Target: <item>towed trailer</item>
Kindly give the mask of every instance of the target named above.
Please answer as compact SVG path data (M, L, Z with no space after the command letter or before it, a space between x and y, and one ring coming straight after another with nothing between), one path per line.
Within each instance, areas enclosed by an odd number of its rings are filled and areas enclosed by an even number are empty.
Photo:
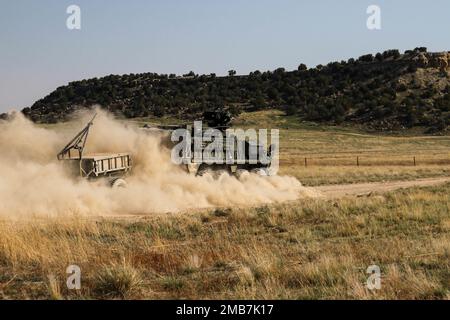
M113 188L120 187L125 187L127 183L124 178L132 169L132 159L129 153L102 153L84 154L84 151L89 132L96 115L95 114L91 121L87 124L85 128L78 133L57 155L57 159L64 162L71 170L74 174L87 179L94 179L105 178Z

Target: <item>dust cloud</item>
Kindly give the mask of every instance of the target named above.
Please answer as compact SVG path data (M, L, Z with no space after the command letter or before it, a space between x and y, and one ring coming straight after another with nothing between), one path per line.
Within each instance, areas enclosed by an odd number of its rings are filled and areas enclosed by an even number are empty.
M191 175L170 161L170 150L164 146L163 137L159 134L151 134L128 123L122 123L104 112L96 110L98 114L90 131L85 152L130 152L133 159L133 171L127 178L128 187L113 189L103 180L88 181L70 174L64 164L56 159L56 155L78 131L92 118L92 113L79 114L71 123L49 127L37 126L18 113L7 121L0 120L0 216L16 217L27 216L98 215L115 215L146 214L178 211L219 206L244 206L293 200L308 192L295 178L278 176L270 177L261 177L254 174L246 175L239 179L225 174L215 179L208 175L200 177Z

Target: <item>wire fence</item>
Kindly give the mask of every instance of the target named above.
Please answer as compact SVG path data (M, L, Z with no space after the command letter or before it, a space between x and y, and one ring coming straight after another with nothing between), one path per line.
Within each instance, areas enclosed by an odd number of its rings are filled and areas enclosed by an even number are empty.
M418 166L429 165L450 166L450 153L438 155L434 154L403 155L385 154L339 155L307 155L303 156L297 155L290 155L286 158L281 156L280 164L287 165L301 165L305 167L314 166L353 166L357 167L368 166Z

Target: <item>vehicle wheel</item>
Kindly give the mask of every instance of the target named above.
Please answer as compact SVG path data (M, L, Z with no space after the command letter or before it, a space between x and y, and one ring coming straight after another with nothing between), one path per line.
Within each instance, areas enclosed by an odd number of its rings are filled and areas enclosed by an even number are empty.
M234 174L238 180L239 179L240 179L244 177L249 175L250 174L248 170L242 169L237 169L235 173Z
M225 169L217 169L219 170L214 170L212 173L212 174L214 178L215 179L219 179L222 175L226 174L224 175L230 175L230 171Z
M120 188L125 188L127 187L127 183L124 179L118 178L115 179L111 181L111 186L113 189Z
M206 165L200 165L199 170L198 168L197 175L199 176L203 176L207 174L211 175L214 179L218 179L223 174L230 174L231 172L230 168L224 166Z
M190 163L185 166L187 173L196 175L199 170L199 165L194 163Z
M260 176L268 176L268 173L266 169L264 168L255 168L257 169L253 169L251 172L256 174Z
M196 175L199 176L203 176L207 174L207 173L212 174L212 170L206 166L200 166L200 167L197 171Z

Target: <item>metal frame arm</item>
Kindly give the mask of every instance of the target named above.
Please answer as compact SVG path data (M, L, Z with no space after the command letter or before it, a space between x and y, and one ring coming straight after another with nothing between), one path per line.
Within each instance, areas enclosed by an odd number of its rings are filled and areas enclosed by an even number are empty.
M93 121L95 118L97 114L95 114L93 118L91 120L82 131L81 131L62 149L57 155L58 160L62 160L68 158L70 159L70 151L73 150L77 150L79 159L83 158L82 157L83 152L87 139L89 132L90 126L94 125L93 124Z

